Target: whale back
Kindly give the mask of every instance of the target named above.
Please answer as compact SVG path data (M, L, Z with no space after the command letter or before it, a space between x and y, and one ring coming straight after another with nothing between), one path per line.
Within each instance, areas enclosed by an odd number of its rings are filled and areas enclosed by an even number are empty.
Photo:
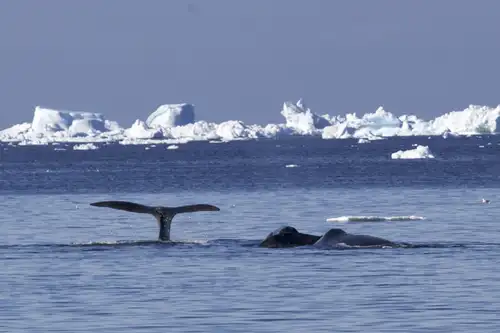
M341 229L331 229L320 238L314 245L319 247L330 246L335 246L339 244L344 244L348 246L375 246L394 245L394 243L388 240L378 237L366 235L349 234Z
M296 228L289 226L283 226L279 228L270 233L270 235L276 236L277 235L296 234L298 233L298 230Z
M332 246L337 244L341 242L340 240L347 234L345 231L339 228L332 228L325 233L314 245L317 246Z
M320 237L318 236L301 233L295 228L290 226L283 226L270 233L259 245L261 247L275 248L292 247L308 245L313 245Z
M387 246L394 245L394 243L388 240L378 237L367 235L361 235L347 234L346 236L342 238L342 243L343 243L349 246Z

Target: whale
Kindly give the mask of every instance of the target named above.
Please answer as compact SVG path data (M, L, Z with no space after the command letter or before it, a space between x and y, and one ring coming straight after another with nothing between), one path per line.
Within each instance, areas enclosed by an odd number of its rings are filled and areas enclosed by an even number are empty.
M314 247L332 247L337 246L340 244L344 244L348 246L393 246L397 244L384 238L367 235L357 234L350 234L339 228L332 228L325 233L321 238L314 243Z
M259 245L260 247L275 248L282 248L312 245L318 241L322 237L320 236L297 232L299 231L295 228L290 226L283 226L270 233Z
M334 247L343 244L350 246L393 246L397 244L384 238L367 235L350 234L339 228L333 228L329 230L322 236L315 235L299 232L296 228L289 226L283 226L270 233L264 240L260 242L259 246L269 248L286 248L303 246L324 247Z
M90 203L91 206L100 207L105 207L130 212L154 215L157 221L159 226L158 240L163 241L170 241L170 234L172 221L176 214L206 211L220 211L220 209L216 206L208 204L197 204L173 207L157 206L149 206L137 203L125 201L100 201L96 202Z

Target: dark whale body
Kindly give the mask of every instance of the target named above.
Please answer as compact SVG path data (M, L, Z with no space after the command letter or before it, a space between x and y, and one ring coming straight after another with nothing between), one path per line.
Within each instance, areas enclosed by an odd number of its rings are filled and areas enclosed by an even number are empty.
M296 228L289 226L284 226L272 232L260 243L259 247L276 248L280 248L304 246L325 247L331 247L343 244L350 246L393 246L397 244L382 238L366 235L350 234L341 229L335 228L331 229L322 236L318 236L299 232Z
M333 228L324 234L314 245L318 247L329 247L336 246L340 244L344 244L348 246L392 246L396 245L396 244L386 239L368 235L352 234L347 233L343 230L338 228Z
M288 226L284 226L272 232L260 243L259 247L277 248L294 247L299 246L312 245L318 241L322 237L298 232L294 227Z

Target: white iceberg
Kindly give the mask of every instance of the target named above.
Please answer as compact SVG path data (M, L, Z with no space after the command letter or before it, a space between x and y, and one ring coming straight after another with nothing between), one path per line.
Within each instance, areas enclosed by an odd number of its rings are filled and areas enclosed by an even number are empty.
M407 151L400 150L396 152L391 154L391 158L394 159L433 159L434 157L428 146L424 146L418 145L415 149L405 150Z
M498 129L500 129L500 105L493 109L485 106L469 105L469 107L462 111L454 111L443 115L429 122L428 126L428 134L432 135L438 133L438 135L448 132L453 133L458 133L462 135L487 134L493 134L498 133Z
M194 105L186 103L182 103L180 104L169 104L161 105L157 110L150 114L145 123L149 127L171 127L182 126L194 123L195 119Z
M282 109L281 113L284 117L286 121L286 127L290 128L296 131L297 134L304 135L309 135L314 134L328 126L331 125L330 121L323 117L317 115L313 113L310 109L306 107L302 99L301 99L295 104L289 102L285 102Z
M356 129L348 126L348 124L344 122L345 123L339 123L325 127L323 130L321 135L323 139L344 139L351 138L355 135L356 131Z
M155 128L153 129L148 127L144 122L140 120L136 120L132 126L124 131L125 137L132 139L156 139L163 138L163 133L161 129Z
M61 111L51 109L43 108L37 106L34 111L34 115L30 130L36 133L45 133L66 132L68 136L87 135L93 135L99 133L111 131L119 129L118 123L106 120L102 114L85 112Z
M44 108L37 106L34 111L33 119L31 123L25 123L14 126L0 132L0 141L25 141L34 144L45 144L56 141L73 141L72 138L86 137L94 138L104 133L114 133L119 134L121 129L117 122L107 120L102 114L85 112L63 111Z
M100 113L65 111L36 107L32 122L19 124L0 131L0 141L29 145L43 145L55 142L93 143L100 142L117 142L124 145L135 144L151 144L156 143L179 144L192 141L227 142L237 140L253 140L263 138L279 138L293 135L298 136L316 136L325 139L339 139L356 138L361 143L396 136L441 136L446 137L464 135L495 134L499 133L500 115L500 106L495 108L471 105L463 111L453 111L426 122L413 115L396 116L379 106L375 112L365 114L359 117L354 112L343 116L318 115L306 106L301 99L297 103L285 102L281 111L285 123L261 125L247 124L237 120L231 120L220 123L209 122L202 120L195 121L195 110L193 104L186 103L162 105L149 115L145 121L138 119L128 128L121 128L117 122L108 120Z

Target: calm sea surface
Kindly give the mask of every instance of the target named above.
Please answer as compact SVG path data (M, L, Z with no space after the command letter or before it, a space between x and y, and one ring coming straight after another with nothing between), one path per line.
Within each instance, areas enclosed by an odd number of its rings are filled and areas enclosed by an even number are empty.
M164 144L155 147L107 145L92 151L73 151L71 145L45 146L0 146L0 332L416 332L500 332L500 136L462 138L396 138L359 145L355 140L328 140L300 138L271 141L234 142L225 144L189 143L169 151ZM413 248L262 249L255 245L269 233L282 225L291 225L302 231L319 235L336 226L352 233L368 234L420 246ZM205 202L220 207L220 211L176 215L172 227L172 243L157 243L158 224L151 216L89 206L90 201L125 200L151 205L172 206ZM350 223L326 222L327 218L345 216L412 216L423 216L424 220ZM437 158L433 160L390 160L390 154L401 149L412 149L414 144L428 145ZM491 204L480 204L483 197L491 200Z

